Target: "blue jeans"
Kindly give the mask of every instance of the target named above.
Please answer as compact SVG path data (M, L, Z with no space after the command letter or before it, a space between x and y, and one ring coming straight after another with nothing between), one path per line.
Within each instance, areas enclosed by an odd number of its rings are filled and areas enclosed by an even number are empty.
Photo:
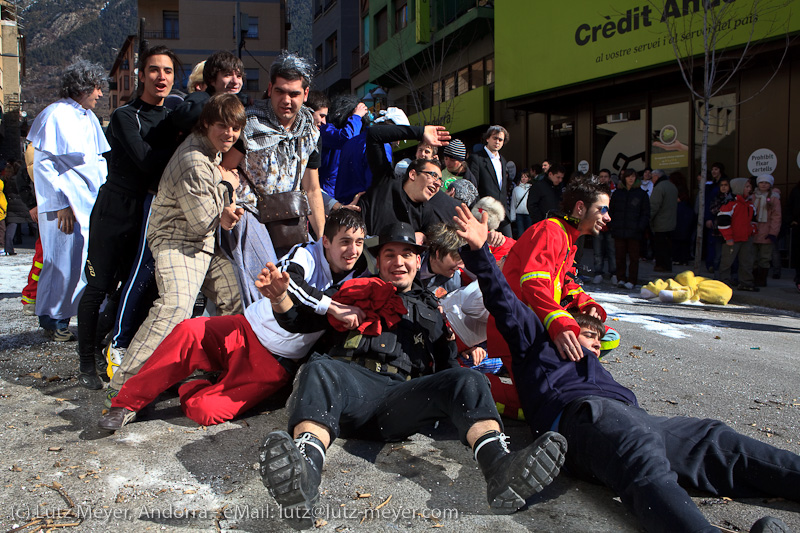
M616 274L616 262L614 241L610 231L602 232L593 237L594 265L594 275L603 274L603 265L606 260L608 263L608 274L612 275Z
M55 331L67 328L69 324L70 319L68 318L55 320L49 316L39 316L39 323L40 327L46 330Z

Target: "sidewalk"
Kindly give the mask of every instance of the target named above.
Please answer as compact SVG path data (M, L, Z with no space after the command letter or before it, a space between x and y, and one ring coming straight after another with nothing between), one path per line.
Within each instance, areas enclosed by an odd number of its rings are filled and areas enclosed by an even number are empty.
M734 289L730 304L739 305L757 306L800 313L800 295L794 282L794 269L783 268L780 279L774 279L770 276L767 282L767 287L760 288L759 292L745 292ZM665 279L676 275L687 270L693 270L693 262L687 266L674 264L672 274L658 273L653 272L654 262L640 260L639 267L639 282L646 283L660 278ZM606 276L603 282L595 285L590 282L584 282L584 289L590 293L594 290L608 290L612 288L609 280ZM590 246L585 248L581 263L592 268L593 262L593 252ZM713 279L714 275L705 270L705 265L701 261L701 271L695 274ZM613 290L626 290L614 287ZM636 292L641 286L637 284Z

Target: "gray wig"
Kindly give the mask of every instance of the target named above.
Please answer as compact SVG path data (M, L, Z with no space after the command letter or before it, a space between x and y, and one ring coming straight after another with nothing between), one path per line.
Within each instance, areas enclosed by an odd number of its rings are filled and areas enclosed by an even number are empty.
M281 77L287 80L292 81L302 78L302 85L304 89L310 85L316 66L313 60L300 55L294 52L290 52L286 50L282 50L278 57L275 59L270 68L270 82L274 84L277 77Z
M59 94L61 98L69 97L74 99L90 92L98 87L103 88L107 78L106 71L100 64L92 63L83 59L79 59L66 68L62 76Z

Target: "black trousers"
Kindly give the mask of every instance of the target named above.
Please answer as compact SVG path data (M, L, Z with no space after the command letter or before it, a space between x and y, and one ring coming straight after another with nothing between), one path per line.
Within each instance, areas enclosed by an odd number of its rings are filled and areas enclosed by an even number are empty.
M655 266L659 267L668 271L672 271L672 231L668 232L655 232L653 239L654 258Z
M745 498L775 496L797 501L800 497L800 456L740 434L725 424L717 420L682 417L656 417L639 408L606 398L592 396L572 402L565 408L559 426L560 432L567 438L569 449L565 463L571 473L599 482L613 489L625 504L637 517L648 532L662 531L666 532L687 531L717 533L718 529L710 525L683 487L699 489L715 495Z
M454 368L406 381L395 374L377 373L356 364L332 359L326 355L314 354L297 375L293 391L288 402L289 416L289 434L301 421L313 421L328 428L331 438L355 436L382 441L399 441L442 419L449 419L457 428L462 443L467 444L466 435L470 427L480 420L495 420L502 426L486 376L469 368Z

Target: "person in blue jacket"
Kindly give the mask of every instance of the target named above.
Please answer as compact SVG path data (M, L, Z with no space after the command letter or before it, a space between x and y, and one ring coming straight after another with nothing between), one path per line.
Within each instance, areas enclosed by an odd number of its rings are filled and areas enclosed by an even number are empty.
M580 341L584 352L580 361L562 360L537 315L515 296L485 243L487 236L486 213L479 222L466 207L460 207L454 220L459 227L459 234L468 243L459 250L465 267L477 276L486 307L492 315L512 354L512 369L524 414L535 436L554 429L566 437L568 445L565 467L573 474L605 485L612 488L648 531L718 532L699 510L683 487L699 489L716 495L741 498L772 496L800 501L800 456L740 434L721 421L686 417L656 417L639 408L634 393L618 383L599 361L596 328L581 327ZM787 531L785 524L770 516L757 521L751 531Z

